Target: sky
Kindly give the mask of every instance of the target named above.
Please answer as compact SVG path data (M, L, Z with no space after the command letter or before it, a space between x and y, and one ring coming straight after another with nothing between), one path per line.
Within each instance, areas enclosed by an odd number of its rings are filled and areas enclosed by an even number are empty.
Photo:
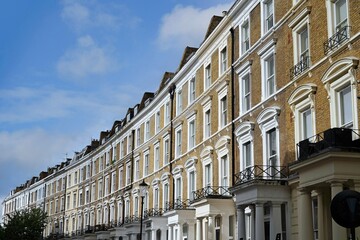
M136 0L82 0L45 1L37 0L1 0L0 5L0 203L12 189L44 170L61 162L67 157L73 157L74 152L82 149L94 139L98 139L101 131L110 129L114 121L124 117L128 108L139 102L145 91L155 92L165 71L176 72L185 46L198 47L204 38L210 20L213 15L221 15L222 11L230 9L235 0L166 0L162 1Z

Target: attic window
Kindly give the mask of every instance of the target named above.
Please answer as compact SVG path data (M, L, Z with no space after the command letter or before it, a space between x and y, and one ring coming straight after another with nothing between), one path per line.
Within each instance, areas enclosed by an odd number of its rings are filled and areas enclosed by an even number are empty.
M127 121L128 122L129 122L131 118L130 112L128 115L127 113L127 119L126 117Z
M135 106L133 112L134 110L134 115L136 115L138 111L138 106Z

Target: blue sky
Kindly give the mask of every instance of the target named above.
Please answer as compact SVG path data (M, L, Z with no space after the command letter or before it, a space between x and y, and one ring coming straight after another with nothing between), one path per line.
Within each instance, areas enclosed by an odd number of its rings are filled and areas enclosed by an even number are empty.
M0 201L14 188L48 167L55 165L90 143L92 138L98 138L100 131L109 129L115 120L123 118L128 108L139 102L144 92L156 90L165 71L175 71L179 64L182 52L186 46L197 47L202 41L212 14L221 15L223 10L228 10L234 0L172 0L160 1L138 0L89 0L78 1L2 0L0 4L0 168Z

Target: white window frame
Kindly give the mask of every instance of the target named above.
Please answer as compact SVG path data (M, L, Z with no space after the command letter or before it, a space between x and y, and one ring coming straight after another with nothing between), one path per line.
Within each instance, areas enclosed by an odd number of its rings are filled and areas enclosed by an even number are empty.
M310 24L309 15L310 11L306 8L298 15L298 17L293 20L289 25L290 28L292 28L293 46L293 53L294 65L298 64L302 59L301 56L300 48L300 44L299 40L301 32L303 32L304 28L307 28L308 44L308 49L309 65L311 65L311 51L310 40L311 38L309 28Z
M119 183L118 181L119 186L118 188L120 189L124 187L123 176L124 178L124 167L122 166L120 167L119 168L119 180L118 178Z
M297 87L291 94L288 101L289 104L293 113L294 122L295 136L295 145L305 138L303 134L304 130L303 128L302 113L310 108L312 115L312 128L313 132L312 136L316 134L315 102L314 101L315 95L317 88L315 84L306 84Z
M111 177L111 193L114 193L116 190L116 171L113 171Z
M203 106L203 117L204 121L203 128L203 140L205 140L209 138L211 136L212 132L211 129L212 131L212 114L211 107L212 105L211 98L209 98L202 104ZM207 115L209 115L209 119L208 120L210 121L207 121ZM209 114L208 113L209 111Z
M326 0L327 17L328 37L329 38L335 34L337 30L336 21L336 3L340 1L341 0ZM345 0L346 7L347 17L345 25L348 26L349 26L349 1L347 0Z
M134 164L135 162L134 167L134 180L139 180L140 178L140 156L136 156L135 159Z
M157 134L161 129L160 124L160 120L161 116L160 115L160 110L158 110L155 114L155 130Z
M193 158L188 160L187 161L185 164L185 167L187 175L187 199L194 200L194 196L193 191L196 191L196 178L197 180L196 167L197 160L196 158ZM190 175L193 174L193 186L191 186L191 179Z
M125 185L127 186L131 184L131 163L129 162L127 163L126 164L126 174L125 172L126 176L126 180Z
M354 128L354 126L358 126L357 121L357 102L356 85L354 85L349 74L346 74L330 84L330 112L331 123L332 127L343 127L348 128L346 127ZM348 87L350 87L351 98L352 122L351 126L347 125L342 125L341 120L341 112L342 110L340 104L340 91ZM336 114L336 116L333 115Z
M167 135L163 137L163 166L167 165L171 160L170 157L170 140L169 135Z
M247 16L241 24L240 27L239 35L240 33L240 56L245 55L248 51L250 48L250 18L248 17ZM245 32L246 28L245 27L247 24L247 30L245 35ZM245 40L245 36L247 35L247 37Z
M219 120L218 126L218 130L220 130L227 125L229 121L228 116L228 106L229 100L227 95L228 91L227 85L226 87L222 89L222 90L218 92L218 104L219 108L218 113ZM223 120L224 109L222 107L222 102L225 96L226 98L226 124Z
M160 208L160 189L158 183L158 181L154 181L152 185L153 191L153 208L157 210Z
M170 194L170 190L168 178L162 180L162 189L163 187L162 194L163 192L162 197L162 201L163 199L162 203L163 209L166 209L168 202L169 204L170 198L169 200Z
M262 99L264 100L275 94L277 90L276 83L276 60L275 56L276 56L275 52L275 48L273 48L268 51L262 56L261 57L262 79ZM269 77L269 61L272 57L273 65L273 75ZM273 77L273 91L272 93L268 92L270 91L269 84L269 78Z
M196 77L194 76L192 76L190 80L188 82L188 105L189 105L195 101L196 97Z
M203 186L204 188L208 188L213 186L213 169L212 158L209 156L206 157L206 158L202 160L203 170L204 168L203 177ZM207 182L206 169L208 165L209 167L209 182Z
M275 1L273 0L262 0L261 5L261 14L262 18L261 21L261 25L262 35L264 35L272 29L274 28L275 24ZM269 3L270 1L272 5L272 14L268 16L267 14L267 10ZM271 15L272 23L272 24L270 28L268 26L268 20L270 17Z
M170 123L170 103L168 100L164 105L164 125L168 125L166 124Z
M178 157L182 155L182 137L183 139L182 134L183 136L182 131L182 125L179 125L179 126L175 128L175 157ZM178 135L180 132L180 139L178 139Z
M176 91L176 114L177 116L181 114L183 110L183 100L182 87Z
M160 146L159 142L158 142L154 144L154 170L156 171L160 169Z
M280 166L280 141L279 128L278 117L280 113L280 109L278 108L272 107L274 108L267 108L262 111L259 115L257 119L257 122L261 131L263 144L263 165L266 166L268 165L268 154L269 156L268 149L268 138L267 140L268 132L275 128L276 138L276 147L277 157L275 166Z
M219 71L220 75L224 74L226 71L228 67L228 51L227 46L226 44L222 44L225 46L220 47L219 50Z
M215 145L216 152L218 157L218 174L219 178L218 181L219 186L225 187L229 187L231 182L230 165L230 154L229 150L227 146L230 142L230 138L226 136L222 136ZM223 159L225 156L227 160L226 162L226 166L223 166ZM225 169L227 174L224 177L224 170ZM224 180L226 176L226 184L224 186Z
M240 104L239 102L240 109L240 113L241 115L247 112L251 109L251 92L252 88L251 79L251 73L250 68L246 71L245 71L240 75L239 76L239 88L240 98L239 97ZM244 82L246 78L247 80L248 78L249 91L247 94L245 91ZM245 99L248 98L248 105L249 105L248 109L245 107L247 102L246 103Z
M330 66L323 76L322 81L326 89L328 94L328 98L330 102L330 112L331 128L341 127L339 116L340 116L338 101L339 100L338 95L339 91L350 85L351 87L352 110L353 122L352 126L357 129L358 123L358 110L357 87L357 80L355 70L358 66L358 60L351 58L346 58L337 61ZM353 138L358 138L357 136L353 135Z
M250 122L244 122L237 128L235 132L237 139L239 149L240 163L240 171L244 171L247 167L254 166L254 123ZM245 166L244 152L243 146L248 143L250 144L250 164L249 166Z
M149 119L145 121L144 126L144 137L145 141L148 141L150 138L150 119Z
M212 82L211 76L212 78L211 69L211 63L209 59L204 65L204 90L206 90L211 86Z
M139 126L136 130L136 145L138 148L141 144L141 129Z
M149 150L146 150L143 154L144 158L143 159L144 166L143 164L143 177L148 176L150 173L150 157Z
M188 151L192 150L196 145L196 113L189 118L188 119L188 136L187 147Z

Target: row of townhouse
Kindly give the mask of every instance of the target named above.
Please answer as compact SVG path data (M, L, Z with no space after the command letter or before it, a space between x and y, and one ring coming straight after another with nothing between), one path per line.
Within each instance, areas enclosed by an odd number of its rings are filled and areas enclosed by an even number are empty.
M349 239L351 233L332 220L330 210L331 199L345 188L360 191L360 157L358 88L360 47L360 4L355 0L237 0L221 17L215 16L211 19L205 38L199 48L186 47L176 73L165 72L156 93L145 93L140 103L129 109L124 118L115 122L110 130L101 132L99 140L95 140L72 158L47 172L46 177L40 178L9 195L3 202L5 216L22 207L41 206L48 212L49 220L44 236L68 239L152 239L156 240L215 239L270 240L274 239L327 240Z

